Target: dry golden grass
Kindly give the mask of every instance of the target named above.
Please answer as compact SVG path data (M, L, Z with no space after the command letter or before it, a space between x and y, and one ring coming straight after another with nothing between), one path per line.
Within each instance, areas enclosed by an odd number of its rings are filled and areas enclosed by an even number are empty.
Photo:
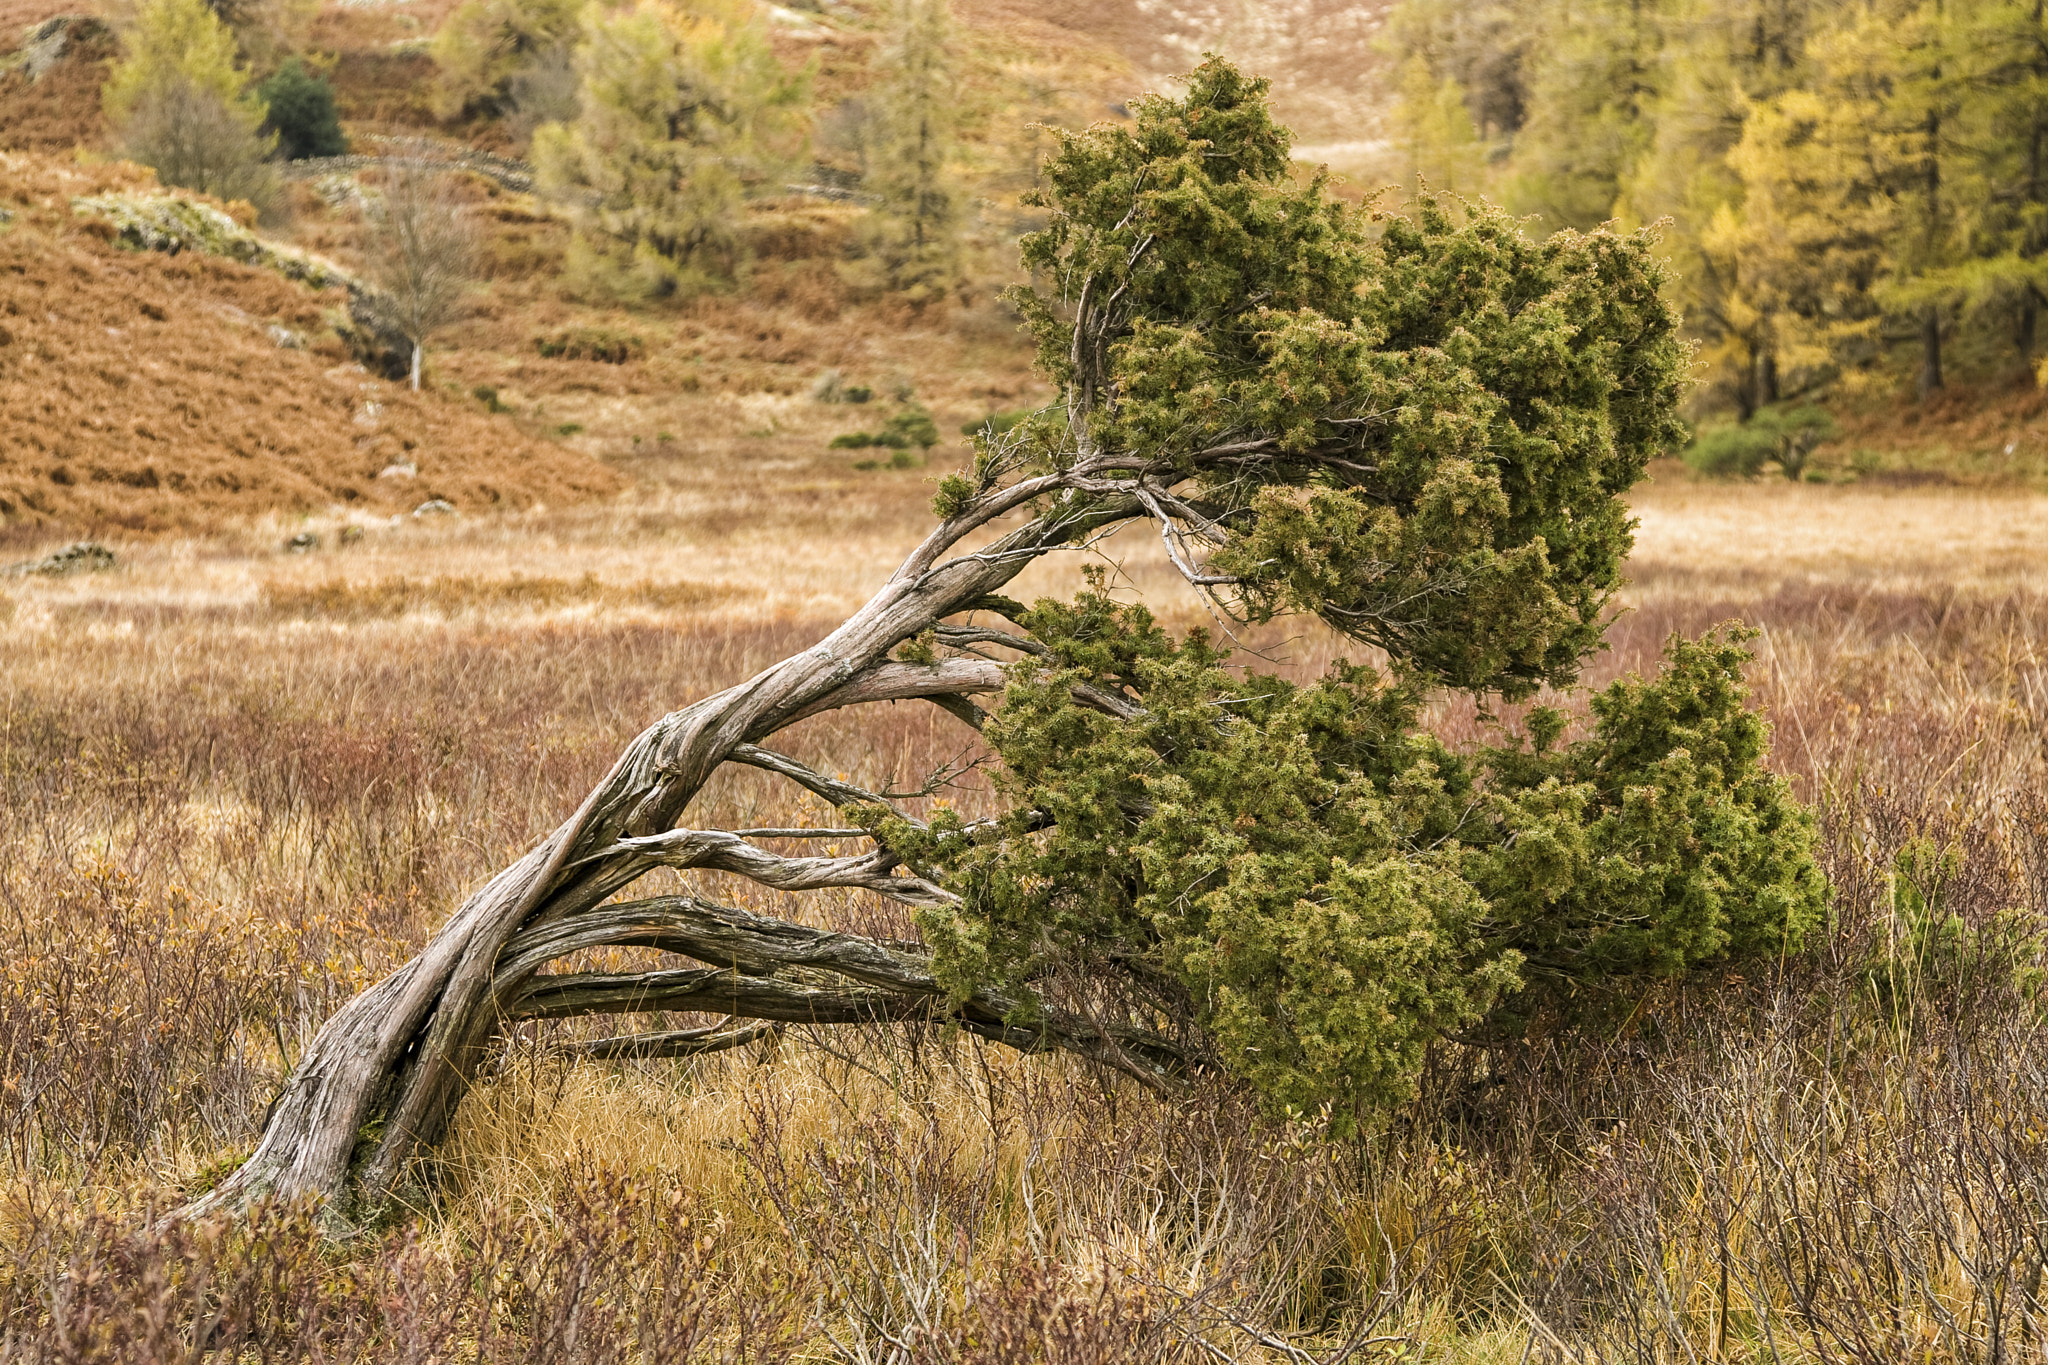
M1953 1361L2044 1359L2048 1058L2039 992L2048 886L2043 499L2015 488L1693 484L1673 465L1640 490L1635 585L1588 682L1653 667L1664 636L1738 617L1760 627L1754 691L1776 724L1778 764L1820 811L1836 901L1826 933L1775 969L1658 991L1619 1027L1490 1050L1442 1047L1418 1101L1365 1143L1329 1142L1315 1121L1262 1126L1221 1091L1161 1103L1060 1059L1025 1059L919 1029L786 1033L771 1045L692 1062L567 1066L551 1045L576 1026L535 1026L506 1041L464 1106L424 1208L391 1235L326 1248L300 1211L267 1211L240 1233L145 1226L247 1151L281 1076L333 1009L411 954L461 897L570 811L631 734L665 711L807 647L875 588L925 527L930 480L965 457L956 441L918 469L859 472L831 436L880 424L902 390L933 408L942 429L1047 397L985 288L949 310L892 311L856 297L837 270L849 213L810 202L759 206L746 289L658 311L572 299L557 280L567 229L528 200L478 187L489 289L429 353L430 395L386 397L389 430L359 431L310 356L256 346L263 321L312 324L317 301L239 268L118 255L61 222L71 184L125 172L38 168L12 236L15 313L68 319L52 356L80 387L125 376L170 410L132 351L190 331L245 370L188 429L257 429L278 391L340 420L328 460L174 515L121 445L49 515L98 518L122 559L110 574L0 583L0 1359L182 1361L190 1303L218 1312L217 1353L360 1360L721 1358L941 1361L1328 1360L1371 1338L1350 1360ZM1317 14L1357 41L1373 5L1132 7L960 0L975 79L965 114L993 185L1029 148L994 132L998 113L1088 121L1197 36L1275 47L1274 15ZM326 8L317 29L356 132L424 127L429 60L413 48L449 3ZM1981 483L2027 474L2041 404L2018 393L1939 408L1911 433L1854 423L1833 463L1906 465L1944 441ZM871 786L958 760L969 737L932 707L811 720L790 736L796 756ZM439 489L363 482L410 440L502 472L501 449L553 452L501 500L526 510L420 521L364 517L341 487L386 510ZM852 892L797 900L703 873L705 891L758 909L895 937L912 931L901 913ZM715 781L691 818L733 826L816 823L826 812L758 773ZM1102 546L1120 582L1181 628L1211 623L1136 529ZM0 114L47 141L96 136L77 71L68 86L0 84ZM777 32L784 55L817 54L821 102L859 92L867 35L821 44ZM14 374L9 474L67 429L32 409L58 391ZM289 235L347 261L361 224L302 186ZM1315 671L1346 649L1321 628L1292 625L1245 641L1284 669ZM590 329L632 334L624 364L546 353L536 343ZM1433 719L1457 743L1493 733L1469 702L1444 702ZM1018 595L1072 590L1073 558L1034 567ZM866 407L811 397L825 371L879 395ZM143 324L111 312L113 295L187 311ZM69 537L55 526L8 533L22 559ZM1354 72L1297 44L1278 55L1325 78ZM1296 107L1336 110L1358 90L1303 88ZM55 308L59 283L119 284ZM499 126L439 130L505 147Z
M767 1359L857 1359L888 1331L917 1337L916 1360L1172 1358L1193 1330L1233 1360L1325 1358L1350 1336L1440 1360L1611 1359L1978 1360L2001 1332L2008 1360L2038 1359L2048 1048L2022 978L2037 970L2048 857L2041 745L2048 699L2032 643L2048 625L2038 499L1947 490L1694 485L1669 468L1641 491L1637 583L1595 675L1651 666L1663 634L1738 616L1765 628L1754 685L1777 724L1779 762L1823 811L1836 922L1782 970L1661 994L1617 1033L1554 1036L1496 1054L1445 1048L1416 1107L1363 1146L1255 1123L1222 1093L1165 1105L1058 1060L1027 1059L916 1031L787 1033L771 1047L692 1062L565 1066L540 1027L512 1039L465 1106L417 1229L278 1276L299 1306L370 1295L386 1336L350 1350L412 1360L398 1341L512 1331L542 1359L579 1359L555 1329L578 1262L676 1198L714 1239L701 1323ZM288 1060L343 998L405 957L462 895L570 809L631 733L665 710L804 648L877 584L923 525L924 475L855 476L817 450L764 461L745 450L649 467L669 480L621 503L378 530L348 548L280 554L281 522L129 546L111 574L6 584L12 619L0 632L0 929L0 1138L11 1190L0 1293L28 1323L54 1310L33 1279L51 1264L126 1266L133 1285L189 1284L198 1250L128 1233L120 1218L207 1179L247 1146ZM960 754L964 732L932 707L818 718L792 735L799 757L866 782L917 776ZM692 818L743 824L813 823L825 813L757 774L718 781ZM901 916L850 892L798 902L705 874L710 895L891 936L910 932ZM635 1233L637 1251L596 1274L604 1302L640 1302L688 1249ZM1172 621L1207 620L1168 580L1153 539L1105 548ZM1318 631L1262 639L1289 667L1316 668L1338 649ZM1045 567L1029 591L1071 588L1073 560ZM1469 708L1444 708L1452 735L1483 735ZM418 1301L386 1292L406 1277L443 1288ZM111 1289L96 1313L143 1311Z

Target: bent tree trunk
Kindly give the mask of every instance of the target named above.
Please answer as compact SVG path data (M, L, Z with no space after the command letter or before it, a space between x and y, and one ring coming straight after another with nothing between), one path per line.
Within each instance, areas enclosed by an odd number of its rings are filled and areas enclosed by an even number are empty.
M1209 694L1207 645L1115 663L1073 631L1066 606L1026 619L998 592L1036 558L1139 519L1154 524L1178 573L1239 620L1305 613L1389 658L1400 687L1372 694L1339 664L1329 723L1278 759L1316 790L1359 792L1340 845L1291 797L1267 813L1282 822L1248 862L1228 837L1175 860L1176 878L1227 854L1253 941L1340 943L1351 956L1279 982L1247 948L1239 1072L1268 1040L1301 1051L1292 1018L1342 1019L1342 1063L1279 1066L1277 1083L1363 1097L1390 1093L1389 1069L1504 980L1498 954L1464 990L1465 953L1520 951L1484 941L1474 886L1380 843L1395 797L1358 768L1411 685L1528 698L1540 684L1569 685L1600 640L1633 524L1621 496L1674 441L1682 357L1647 235L1562 234L1536 246L1497 211L1472 209L1461 223L1427 200L1414 220L1375 221L1330 198L1320 176L1300 183L1257 83L1215 58L1192 75L1186 98L1139 101L1137 132L1105 125L1063 141L1046 178L1049 226L1025 239L1025 260L1054 290L1012 294L1036 340L1038 367L1065 399L1002 437L986 431L969 474L940 481L936 527L861 609L814 647L663 718L638 737L569 819L467 901L418 956L335 1014L290 1075L252 1157L193 1209L237 1208L262 1195L325 1197L343 1218L377 1210L442 1134L479 1063L510 1020L675 1010L731 1015L720 1028L604 1039L579 1050L600 1057L682 1055L733 1045L764 1024L938 1018L1011 1047L1068 1050L1148 1082L1214 1059L1188 970L1168 966L1134 921L1132 943L1097 943L1104 979L1129 1002L1018 958L991 980L1048 980L1043 1000L944 989L919 951L761 917L685 895L613 901L654 867L720 870L784 892L855 886L916 906L949 907L949 890L908 872L893 848L961 847L951 822L930 841L883 797L826 777L775 749L777 734L824 710L922 698L977 726L982 698L1018 681L1008 700L1026 717L1056 689L1060 706L1108 713L1103 730L1163 729L1104 742L1102 778L1066 827L1064 796L1034 797L968 836L978 853L1018 855L1004 882L1088 902L1119 891L1093 869L1131 866L1139 815L1105 833L1090 823L1101 800L1146 802L1119 745L1164 759L1177 731L1229 732L1253 698ZM807 790L877 833L873 852L844 857L790 857L759 842L805 832L702 830L683 820L707 780L726 763L758 768ZM670 950L700 966L620 974L546 970L567 955L609 945ZM1353 969L1410 984L1418 962L1444 982L1392 1006L1330 1004ZM1304 877L1334 887L1352 847L1386 874L1341 873L1354 914L1281 894ZM1251 806L1203 799L1201 820L1261 830ZM1033 839L1050 832L1073 846L1040 869ZM958 619L988 609L1016 630ZM1397 888L1436 886L1429 907Z
M1081 541L1145 510L1126 484L1103 498L1083 491L1096 471L1086 465L999 488L991 478L964 508L942 523L863 608L817 645L732 688L667 715L640 735L569 819L469 899L413 960L342 1008L324 1027L286 1081L255 1151L232 1176L187 1209L192 1213L239 1208L260 1197L322 1197L337 1214L373 1213L392 1199L415 1157L440 1140L464 1091L500 1030L519 1020L649 1011L709 1011L733 1016L732 1027L608 1039L576 1050L605 1058L690 1055L747 1041L770 1021L839 1023L945 1017L972 1034L1022 1049L1068 1049L1153 1083L1185 1060L1166 1038L1038 1010L1020 1014L1018 1001L990 991L953 1002L915 950L821 931L684 896L606 903L656 866L727 871L779 890L862 887L914 906L948 899L947 891L905 874L887 851L837 858L780 856L735 833L676 827L692 800L721 764L745 764L783 777L836 806L886 803L881 797L827 777L763 745L786 727L829 709L926 698L971 724L982 715L970 698L1000 690L1006 674L987 645L1029 651L1032 642L1003 630L939 626L945 619L974 609L1040 554ZM613 975L544 972L550 961L601 946L639 946L688 955L704 967ZM1051 494L1052 509L977 552L947 555L989 522ZM893 648L936 629L936 639L974 652L924 663L891 660ZM814 832L748 831L756 838Z

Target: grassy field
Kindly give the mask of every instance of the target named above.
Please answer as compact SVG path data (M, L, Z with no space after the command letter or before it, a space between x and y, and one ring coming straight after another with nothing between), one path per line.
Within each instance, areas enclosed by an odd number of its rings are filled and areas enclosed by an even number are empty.
M1444 1046L1419 1100L1363 1143L1329 1141L1315 1118L1261 1127L1220 1092L1162 1101L1061 1060L1027 1059L924 1029L805 1032L698 1061L566 1065L555 1047L571 1026L532 1026L509 1042L465 1104L428 1206L390 1235L325 1246L301 1209L269 1209L238 1230L149 1226L247 1151L288 1063L334 1007L411 953L465 892L562 817L647 721L807 646L876 585L921 528L929 471L850 473L843 455L785 441L774 456L646 453L634 494L580 508L394 525L305 556L276 550L285 523L134 544L108 574L5 581L0 653L0 1359L170 1361L195 1316L230 1357L391 1360L1613 1360L2041 1360L2048 1189L2048 1050L2038 1001L2048 894L2048 801L2042 795L2048 498L1950 490L1691 483L1673 466L1639 491L1634 586L1592 680L1651 666L1664 636L1737 617L1760 628L1752 685L1776 725L1778 763L1821 811L1835 902L1826 933L1776 970L1662 993L1595 1034L1556 1032L1503 1051ZM900 706L876 722L822 716L795 732L797 757L870 785L958 759L968 735L935 709ZM807 824L822 812L752 776L715 783L703 821ZM1170 589L1153 540L1104 549L1171 621L1206 619ZM851 892L773 907L878 934L911 932L876 901ZM1333 652L1312 630L1250 643L1306 669ZM773 893L710 873L705 893L767 910ZM1438 718L1458 740L1481 739L1487 722L1467 711ZM1069 560L1026 590L1064 590L1081 567Z

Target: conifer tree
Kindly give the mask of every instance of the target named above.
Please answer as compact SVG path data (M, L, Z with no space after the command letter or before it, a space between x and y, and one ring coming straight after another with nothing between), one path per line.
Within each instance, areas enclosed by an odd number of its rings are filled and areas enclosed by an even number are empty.
M1659 95L1651 109L1655 127L1647 149L1623 181L1618 211L1625 222L1667 221L1662 246L1672 266L1673 298L1700 344L1699 358L1713 387L1744 416L1779 397L1776 356L1767 310L1746 293L1739 261L1709 237L1709 229L1728 212L1739 212L1744 188L1727 157L1740 140L1749 107L1799 86L1804 77L1806 38L1820 0L1752 0L1734 7L1717 0L1680 0L1663 22Z
M404 1193L472 1078L516 1021L708 1010L723 1024L569 1041L574 1056L681 1057L741 1044L778 1019L817 1027L913 1020L1029 1051L1066 1050L1152 1087L1201 1071L1236 1083L1276 1114L1324 1110L1343 1128L1413 1094L1427 1050L1451 1033L1511 1036L1537 1011L1556 1019L1640 1003L1650 982L1792 951L1823 910L1813 823L1768 765L1768 726L1746 705L1737 635L1672 640L1655 678L1627 677L1591 698L1585 737L1565 743L1565 713L1539 707L1522 737L1457 749L1426 728L1429 698L1447 691L1527 700L1543 685L1571 687L1603 636L1632 538L1626 492L1677 440L1684 356L1648 234L1562 232L1536 244L1500 211L1419 201L1411 218L1371 216L1296 173L1260 83L1215 60L1191 74L1184 97L1136 100L1131 123L1061 137L1023 254L1044 286L1013 291L1058 401L999 436L986 430L968 466L938 482L932 529L873 597L815 645L651 724L568 819L458 908L418 956L341 1009L303 1052L250 1159L196 1207L327 1196L333 1218L381 1212ZM1177 637L1103 584L1028 607L1002 594L1033 562L1130 523L1150 524L1189 585L1239 621L1310 615L1383 660L1290 679L1239 667L1205 630ZM788 727L824 712L923 699L975 731L995 774L985 819L865 790L782 751ZM692 893L618 898L662 867L732 874L787 893L858 887L913 908L922 942L886 941L765 916ZM824 803L809 828L731 831L686 825L705 783L729 764L787 779ZM614 963L592 972L586 952L609 948L685 954L701 966ZM786 855L783 841L822 837L873 844L849 856Z
M248 79L234 33L203 0L145 0L121 35L123 55L114 65L101 94L106 114L117 126L125 122L146 99L179 85L207 93L246 119L252 129L262 121L265 111L260 102L247 94Z
M1951 74L1947 115L1954 135L1944 140L1953 242L1947 261L1926 268L1925 290L1936 298L1951 300L1973 318L1997 319L2010 326L2010 342L2023 366L2031 368L2039 312L2048 296L2048 98L2048 7L2039 0L1948 0L1942 17L1947 39L1943 57Z
M1958 300L1952 272L1958 256L1961 209L1957 148L1964 85L1955 44L1955 17L1943 0L1875 8L1870 18L1886 25L1883 40L1863 45L1869 67L1882 74L1887 94L1880 106L1880 134L1889 147L1889 188L1894 204L1890 252L1893 270L1876 292L1889 309L1909 320L1918 336L1919 361L1915 390L1924 399L1944 386L1943 334L1949 311Z
M285 160L342 156L348 151L348 141L340 126L333 88L325 78L308 71L303 61L296 57L289 60L257 89L267 109L264 127L278 136L278 154Z
M1411 57L1402 65L1396 123L1401 175L1410 195L1421 196L1428 189L1472 196L1483 190L1484 154L1460 84L1450 75L1437 76L1427 60L1419 55Z
M233 31L201 0L146 0L122 34L123 52L101 93L108 119L120 130L122 149L131 159L154 168L165 183L267 208L276 194L276 172L266 163L276 139L259 132L267 113L263 101L250 92Z
M511 110L521 78L539 66L565 58L577 37L583 0L464 0L437 31L431 50L437 69L433 108L438 116L451 119L470 111L501 115Z
M1526 116L1528 56L1547 8L1545 0L1401 0L1387 16L1387 47L1403 61L1420 55L1429 67L1432 93L1448 78L1463 92L1472 122L1483 147L1504 147L1523 125Z
M660 298L714 286L733 277L740 260L739 218L746 186L772 179L791 151L806 81L777 64L755 11L742 0L692 0L687 6L639 0L621 10L587 9L576 57L582 105L573 123L545 125L534 134L534 154L542 187L571 206L578 224L570 256L571 273L584 287L626 298Z
M1613 217L1623 184L1647 150L1656 130L1654 111L1665 70L1661 58L1666 4L1655 0L1574 0L1569 4L1549 6L1536 16L1537 34L1529 46L1524 76L1528 91L1525 121L1514 141L1514 169L1504 193L1508 204L1519 211L1540 214L1546 226L1587 230Z
M1890 40L1891 22L1881 16L1849 12L1831 17L1808 38L1803 85L1745 104L1742 139L1726 158L1741 187L1739 201L1721 206L1700 237L1705 254L1720 264L1727 310L1768 359L1770 385L1757 399L1770 403L1835 378L1870 378L1883 352L1876 287L1891 269L1898 204L1893 189L1900 158L1897 139L1886 135L1887 102L1892 92L1881 58Z
M943 297L958 277L963 193L954 175L959 95L950 51L950 19L946 0L895 0L885 12L886 40L877 47L862 139L863 189L876 200L860 239L882 285L918 303Z

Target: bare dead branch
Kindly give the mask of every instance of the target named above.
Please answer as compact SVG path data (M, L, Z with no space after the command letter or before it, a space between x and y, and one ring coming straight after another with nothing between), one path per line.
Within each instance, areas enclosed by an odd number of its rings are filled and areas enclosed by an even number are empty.
M838 887L871 890L907 905L920 906L958 903L955 896L922 879L890 875L901 861L885 849L842 858L795 858L774 854L727 832L680 829L653 836L623 839L604 853L624 852L671 868L712 870L740 875L772 890L798 892Z
M777 1032L781 1026L773 1022L763 1021L734 1029L729 1015L724 1023L706 1028L614 1037L564 1045L560 1050L570 1056L591 1060L643 1060L699 1056L736 1048Z

